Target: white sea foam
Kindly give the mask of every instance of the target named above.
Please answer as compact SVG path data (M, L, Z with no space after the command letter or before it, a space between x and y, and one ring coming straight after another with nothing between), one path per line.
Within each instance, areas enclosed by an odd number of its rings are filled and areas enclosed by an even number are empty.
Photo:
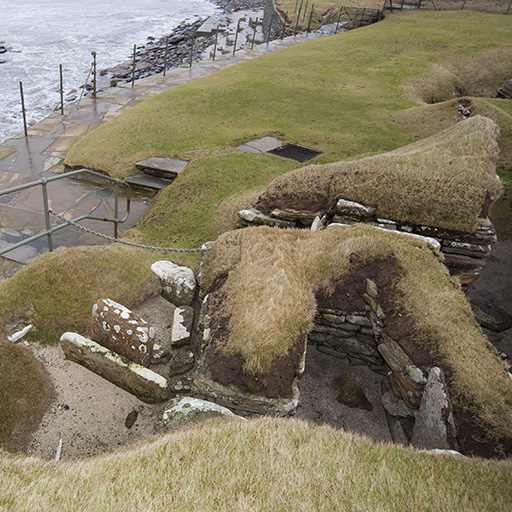
M134 44L141 45L146 43L147 36L161 37L172 32L173 28L186 19L193 21L198 17L205 17L215 12L215 6L207 0L140 0L78 0L0 0L1 17L0 30L0 41L11 50L0 56L6 62L0 65L0 142L23 130L21 111L19 81L23 83L28 122L41 120L60 103L59 82L59 64L63 64L64 94L84 83L92 60L91 52L96 50L98 69L110 67L129 58Z

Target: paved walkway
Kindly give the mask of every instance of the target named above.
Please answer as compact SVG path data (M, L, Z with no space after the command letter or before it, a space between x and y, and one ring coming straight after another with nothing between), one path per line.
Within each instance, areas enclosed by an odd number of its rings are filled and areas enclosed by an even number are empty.
M154 95L183 83L205 76L268 52L292 46L330 33L328 28L322 33L287 37L283 40L255 46L253 50L240 50L234 55L217 56L215 61L203 61L193 64L193 68L183 67L169 70L166 76L159 75L136 81L134 85L122 85L98 93L96 100L88 96L82 99L80 105L72 104L65 108L64 116L57 112L29 129L27 138L21 134L0 144L0 191L63 172L66 154L73 144L97 127L137 104ZM66 178L48 185L50 208L70 219L79 215L111 216L113 211L113 188L84 180ZM41 187L36 187L0 197L0 249L45 230L45 223ZM0 261L0 274L8 275L47 250L46 237L9 252ZM62 246L66 247L104 243L102 239L79 231L68 226L54 234L54 247ZM137 194L131 205L131 213L128 221L120 226L120 234L133 226L150 209L151 201L148 195ZM87 220L81 224L111 235L114 228L111 223ZM125 201L120 200L120 217L124 216ZM52 226L57 223L52 218Z

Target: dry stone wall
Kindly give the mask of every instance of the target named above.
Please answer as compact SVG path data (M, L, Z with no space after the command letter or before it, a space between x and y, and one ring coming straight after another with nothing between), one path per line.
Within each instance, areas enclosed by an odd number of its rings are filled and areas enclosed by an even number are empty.
M330 224L343 224L364 223L383 229L425 238L443 253L445 262L451 274L459 276L462 285L468 285L478 276L490 255L492 244L496 242L496 236L494 228L489 218L480 218L475 233L467 233L452 231L435 227L418 225L382 218L377 215L376 208L340 198L337 202L334 212L323 212L301 211L290 209L275 209L268 216L254 208L243 209L239 213L238 228L260 225L265 225L286 228L305 228L319 225L324 227Z

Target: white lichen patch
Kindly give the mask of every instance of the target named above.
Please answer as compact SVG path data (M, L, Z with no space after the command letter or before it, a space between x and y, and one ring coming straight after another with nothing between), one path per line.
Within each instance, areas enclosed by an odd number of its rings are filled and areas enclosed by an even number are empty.
M184 397L180 399L173 399L171 402L171 407L167 408L163 413L163 419L165 423L179 417L185 417L192 414L213 413L220 415L232 417L236 415L228 409L215 403L191 397Z
M61 336L60 341L66 341L72 344L82 352L96 353L120 367L125 368L145 380L154 383L163 390L167 389L168 385L167 379L149 369L142 366L136 363L126 363L119 355L91 340L76 333L66 332Z
M176 308L174 312L173 322L172 329L172 334L171 336L172 342L177 342L181 340L186 339L190 337L190 333L184 323L185 321L184 316L184 310L180 308Z

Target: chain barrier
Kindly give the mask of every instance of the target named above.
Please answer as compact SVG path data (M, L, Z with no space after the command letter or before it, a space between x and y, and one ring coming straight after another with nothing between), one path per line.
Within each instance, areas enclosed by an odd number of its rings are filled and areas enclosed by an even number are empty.
M86 232L115 243L119 243L130 246L140 248L165 252L186 253L199 253L203 254L209 251L210 248L183 249L173 248L165 248L152 246L121 240L105 234L80 225L75 222L64 217L56 212L49 210L50 213L62 221L81 231Z

